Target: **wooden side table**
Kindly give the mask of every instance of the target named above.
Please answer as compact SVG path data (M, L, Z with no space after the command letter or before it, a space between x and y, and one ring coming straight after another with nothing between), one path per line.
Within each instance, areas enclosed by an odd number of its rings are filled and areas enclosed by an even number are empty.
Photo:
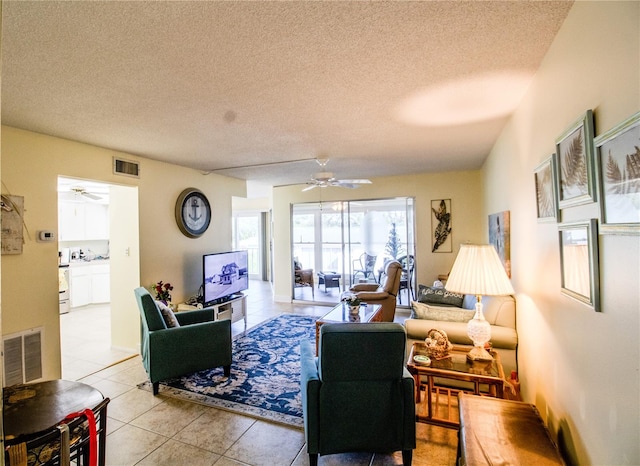
M503 399L504 391L504 374L498 353L492 351L493 361L469 361L466 356L469 348L454 346L448 357L438 360L431 357L431 365L427 366L418 364L414 360L414 355L427 354L425 342L415 342L412 347L407 364L407 368L414 378L416 394L416 404L421 403L421 377L427 377L426 394L426 415L417 413L416 417L418 421L450 428L459 428L459 418L454 408L457 404L457 396L463 389L445 387L435 383L435 379L446 379L472 383L474 388L470 392L477 395L484 394ZM446 406L446 416L439 416L437 407L441 404ZM486 385L488 389L487 393L481 393L481 385Z
M25 443L28 454L37 456L42 463L47 458L57 458L60 454L60 443L57 425L64 421L67 415L89 409L93 411L96 421L98 448L97 457L99 465L105 465L106 441L107 405L110 401L96 389L80 382L61 380L54 380L31 384L22 384L4 388L3 393L3 416L5 444L8 447ZM85 425L87 420L83 417L68 422L71 439L71 461L75 460L77 464L88 464L90 437Z

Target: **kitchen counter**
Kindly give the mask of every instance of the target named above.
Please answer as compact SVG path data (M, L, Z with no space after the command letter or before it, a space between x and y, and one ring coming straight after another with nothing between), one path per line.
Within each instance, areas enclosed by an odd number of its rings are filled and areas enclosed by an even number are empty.
M100 264L108 264L110 259L106 258L108 259L96 259L88 261L86 260L74 260L70 261L69 265L74 267L77 266L95 265Z

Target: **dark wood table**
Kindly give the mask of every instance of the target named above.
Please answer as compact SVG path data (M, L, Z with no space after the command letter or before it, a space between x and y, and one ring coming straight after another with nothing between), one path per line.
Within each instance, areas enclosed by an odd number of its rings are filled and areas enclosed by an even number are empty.
M58 447L48 447L45 453L54 457L59 454L59 432L57 427L71 413L81 412L86 409L92 410L95 416L98 440L98 465L105 465L106 429L107 416L106 409L109 399L104 397L100 391L88 385L79 382L63 380L54 380L37 383L15 385L3 389L3 421L5 444L8 447L25 443L27 451L38 456L47 444L54 444ZM87 422L85 416L68 421L72 439L72 459L86 459L81 464L86 464L89 453L88 448L90 440L88 431L83 424Z
M431 357L431 364L427 366L415 363L413 357L420 354L427 355L425 342L414 342L407 363L407 368L414 378L416 394L416 405L421 403L421 377L426 377L426 414L421 414L417 408L417 421L457 429L459 425L459 419L457 409L457 394L462 391L468 391L476 395L483 394L499 398L504 398L504 374L498 353L490 352L495 359L491 361L469 361L466 356L470 348L465 347L454 347L446 358L438 359ZM448 380L470 383L470 389L448 387L436 382L436 378L440 382ZM438 411L444 411L447 416L440 416ZM486 392L482 393L481 386L486 387Z
M320 327L325 323L341 323L382 322L382 306L378 304L361 304L358 314L351 314L348 305L342 302L331 309L331 311L319 318L316 322L316 353L317 355L320 332Z

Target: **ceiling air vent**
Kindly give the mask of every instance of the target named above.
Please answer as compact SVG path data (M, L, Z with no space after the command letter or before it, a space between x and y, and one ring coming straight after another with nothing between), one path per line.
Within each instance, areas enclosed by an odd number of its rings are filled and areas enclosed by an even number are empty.
M113 162L114 174L118 174L128 176L139 178L139 172L140 168L139 163L122 159L119 159L114 157Z

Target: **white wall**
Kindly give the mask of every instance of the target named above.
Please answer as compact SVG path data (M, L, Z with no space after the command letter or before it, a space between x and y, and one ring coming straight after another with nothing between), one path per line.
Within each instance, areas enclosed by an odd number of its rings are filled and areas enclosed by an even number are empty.
M577 464L640 464L640 337L640 236L600 236L602 312L598 313L578 302L562 295L560 291L560 265L557 224L537 224L533 172L535 167L555 150L555 140L588 109L594 109L596 134L601 134L640 109L640 2L576 2L543 62L526 96L494 147L483 169L485 192L484 214L504 210L511 210L511 245L514 286L517 292L518 360L523 393L526 401L534 402L548 421L570 463ZM562 221L573 221L599 217L598 205L592 204L562 210Z
M57 230L57 179L59 175L138 187L140 245L140 267L138 284L147 287L160 280L172 283L175 288L173 294L174 302L180 302L197 292L201 282L202 254L227 250L231 247L231 197L245 195L245 183L240 180L213 174L205 176L194 170L76 142L3 126L1 135L2 149L1 167L3 191L25 196L25 224L32 237L26 237L23 254L2 257L2 334L8 334L39 326L45 327L44 355L44 379L60 378L61 371L57 263L57 243L36 243L34 234L38 230ZM204 235L196 239L187 238L177 228L174 211L176 200L184 188L196 187L206 194L212 206L212 224ZM119 309L116 325L125 325L127 332L117 345L136 349L139 337L138 310L131 290L120 290L130 294L129 302ZM140 179L112 174L112 156L140 161Z
M482 196L480 171L464 171L375 178L370 185L365 185L355 190L333 187L302 192L304 185L280 187L273 189L274 248L274 295L277 301L291 301L292 267L290 235L290 216L292 204L306 202L390 198L402 196L415 198L416 214L416 271L417 283L431 284L441 274L449 272L461 243L468 242L481 242L488 228L487 220L482 215ZM452 223L452 238L453 244L451 253L431 253L431 200L451 199Z

